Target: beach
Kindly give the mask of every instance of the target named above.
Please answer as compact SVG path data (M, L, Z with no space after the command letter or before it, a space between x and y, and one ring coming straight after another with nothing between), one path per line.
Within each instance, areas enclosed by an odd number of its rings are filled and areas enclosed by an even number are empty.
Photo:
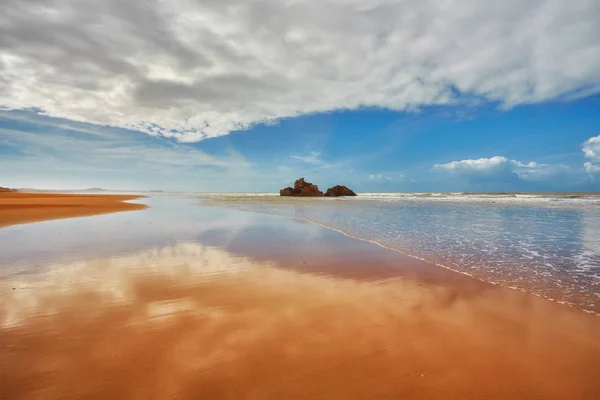
M0 34L0 400L190 400L600 400L600 1L517 0L490 4L479 1L339 0L45 1L1 0Z
M142 209L146 206L139 204L125 202L142 197L133 195L75 194L34 193L20 192L0 192L0 227L17 224L56 219L110 213L121 211L129 211Z
M471 399L482 398L505 399L590 399L600 397L600 318L579 309L458 273L302 219L243 210L176 196L152 196L136 204L115 202L110 206L135 205L145 210L10 226L0 229L0 242L5 250L0 256L0 393L7 399L66 398L345 399Z

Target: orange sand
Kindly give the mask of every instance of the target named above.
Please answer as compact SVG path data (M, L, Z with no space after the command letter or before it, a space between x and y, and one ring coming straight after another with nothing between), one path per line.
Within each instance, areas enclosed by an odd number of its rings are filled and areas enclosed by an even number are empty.
M600 399L600 318L523 293L467 279L445 284L402 278L369 281L297 272L274 264L235 257L222 250L189 242L113 259L50 265L47 273L35 279L20 276L0 282L0 393L7 399L69 398L128 399L579 399Z
M123 195L64 194L8 192L0 192L0 227L5 226L47 220L94 215L124 211L139 210L148 207L141 204L127 203L123 201L136 199L144 196Z

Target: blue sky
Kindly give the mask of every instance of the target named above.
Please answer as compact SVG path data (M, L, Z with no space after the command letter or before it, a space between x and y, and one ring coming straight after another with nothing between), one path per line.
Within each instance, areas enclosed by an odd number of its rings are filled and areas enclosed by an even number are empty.
M600 95L571 102L552 102L502 110L491 104L483 104L473 107L435 107L408 113L371 109L332 112L286 119L271 125L264 125L195 143L180 143L171 138L155 137L139 132L41 116L31 111L4 111L0 113L0 178L4 186L47 188L51 189L101 187L114 189L208 191L276 191L302 175L325 188L341 182L364 192L387 191L590 191L600 190L600 173L586 171L584 164L595 159L585 155L586 141L597 136L600 123ZM477 162L460 162L466 160L481 160ZM536 166L521 167L533 162Z
M41 3L8 0L0 23L0 186L54 189L102 188L132 190L222 191L277 191L302 175L322 188L343 183L358 191L600 191L600 33L597 23L600 7L596 1L554 2L550 0L517 0L483 8L478 1L464 0L442 7L439 2L417 1L300 0L295 2L268 0L249 4L240 0L159 2L155 1L69 1Z

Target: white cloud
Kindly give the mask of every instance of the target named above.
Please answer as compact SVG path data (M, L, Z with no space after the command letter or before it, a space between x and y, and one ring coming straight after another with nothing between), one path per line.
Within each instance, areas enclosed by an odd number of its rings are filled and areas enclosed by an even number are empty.
M584 165L584 167L587 173L589 174L593 174L600 173L600 166L591 164L590 162L585 162Z
M585 156L588 161L584 162L584 167L586 171L589 175L592 175L600 173L600 135L595 137L590 138L584 142L582 148Z
M455 102L457 91L499 102L505 106L539 102L561 96L571 98L600 92L600 37L598 30L600 3L596 0L510 0L502 2L417 0L176 0L168 1L150 0L31 0L3 0L0 18L0 106L17 109L34 107L52 116L140 130L152 135L161 135L187 142L222 135L255 124L308 113L373 105L401 111L425 105Z
M590 138L584 142L583 147L583 151L586 158L593 162L600 162L600 135L595 137Z
M549 180L561 174L570 172L570 167L560 164L542 164L534 162L525 163L515 160L511 160L502 156L495 156L490 158L470 159L455 161L443 164L434 164L433 169L474 177L517 177L522 180L527 181L544 181Z

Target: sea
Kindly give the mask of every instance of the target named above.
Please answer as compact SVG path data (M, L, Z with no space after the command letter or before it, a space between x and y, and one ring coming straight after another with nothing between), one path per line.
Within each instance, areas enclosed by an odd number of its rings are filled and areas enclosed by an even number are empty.
M322 225L358 239L373 242L383 247L495 284L524 291L600 315L600 193L361 193L355 197L333 198L289 198L267 193L210 193L201 196L206 202L247 211L298 218Z

